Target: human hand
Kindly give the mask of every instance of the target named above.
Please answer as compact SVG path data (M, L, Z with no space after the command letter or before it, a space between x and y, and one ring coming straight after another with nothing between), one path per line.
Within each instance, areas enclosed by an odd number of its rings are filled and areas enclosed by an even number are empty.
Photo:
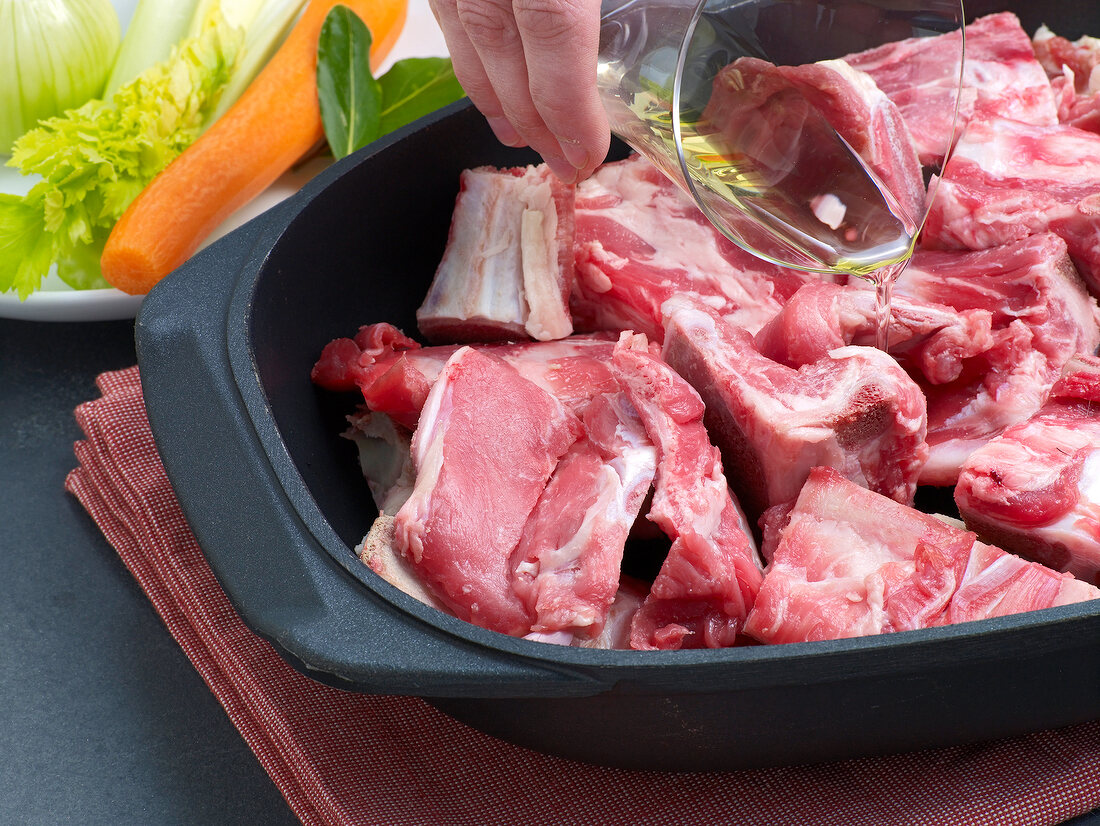
M604 160L611 139L607 119L596 90L596 62L599 34L600 0L429 0L444 35L459 82L501 142L509 146L529 146L539 153L558 177L568 184L586 177Z

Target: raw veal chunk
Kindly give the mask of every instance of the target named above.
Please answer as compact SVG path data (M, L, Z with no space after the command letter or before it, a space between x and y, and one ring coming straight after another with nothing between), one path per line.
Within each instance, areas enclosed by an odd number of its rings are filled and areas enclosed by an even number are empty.
M999 616L1100 598L1100 588L977 541L973 534L857 486L829 468L815 468L780 532L761 590L746 623L746 633L767 644L844 638L916 629Z
M959 102L959 130L975 116L996 116L1044 126L1057 123L1057 109L1046 73L1034 55L1031 40L1014 14L1007 12L984 16L966 26L966 49L962 96ZM898 106L912 134L922 163L935 164L941 162L951 132L959 69L959 35L958 31L930 38L909 38L844 58L850 65L869 74L884 93Z
M1064 239L1070 253L1093 293L1100 291L1100 135L1064 125L1037 126L1006 119L972 119L944 170L936 196L931 205L922 241L927 248L982 250L1049 231Z
M547 340L565 337L573 331L567 303L573 279L573 187L563 185L545 164L511 169L479 168L463 171L445 252L427 296L416 314L419 328L429 340L466 342L523 339Z
M750 520L758 518L765 509L794 500L813 466L832 466L847 478L908 505L913 501L918 475L927 455L925 399L917 385L889 355L871 347L844 347L831 351L823 358L795 369L761 356L748 333L725 322L705 305L686 297L676 297L665 303L666 333L663 356L698 392L706 405L706 425L721 452L728 477Z
M817 277L767 263L734 245L709 223L697 206L648 161L637 154L623 161L605 164L577 187L576 214L576 279L570 305L577 330L633 331L647 335L651 341L662 341L661 304L676 293L700 295L724 317L754 332L765 324L797 288Z
M806 195L830 193L835 184L832 173L837 163L846 164L848 150L827 132L830 126L880 178L910 221L917 223L924 213L925 190L919 159L909 131L896 105L877 87L870 76L839 59L797 66L777 66L758 58L743 57L726 66L716 77L713 93L704 113L727 139L735 140L733 147L756 159L760 174L783 175L790 164L797 164ZM859 204L849 203L834 230L840 233L854 232L865 227L859 216ZM823 117L817 120L804 110L811 106ZM767 239L761 238L755 248L767 250ZM796 148L804 155L796 160L788 154ZM823 129L809 141L806 136L816 129Z
M521 635L529 632L534 618L513 590L511 558L529 518L561 458L584 432L580 421L557 400L526 379L499 358L463 347L450 358L429 394L411 445L417 477L414 490L395 517L395 543L401 554L411 561L426 586L461 619L508 634Z
M703 424L703 404L697 393L658 356L650 351L644 336L624 333L613 354L613 372L636 408L657 451L657 473L653 503L647 516L673 540L664 563L632 624L631 647L637 649L717 648L734 645L763 576L755 546L740 508L730 493L718 451L711 443Z
M1065 241L1050 232L1008 244L975 252L919 250L895 286L895 296L949 305L962 312L981 310L991 314L992 329L988 342L960 359L957 374L944 373L937 381L930 372L917 377L928 400L928 438L930 454L920 478L921 484L953 486L968 455L1007 428L1026 420L1037 412L1067 361L1078 353L1093 353L1100 344L1097 303L1089 294L1068 254Z
M1055 385L1049 401L1028 421L1015 426L973 453L964 465L955 492L956 503L968 527L1001 547L1100 586L1100 406L1100 359L1085 356L1068 363L1065 377Z

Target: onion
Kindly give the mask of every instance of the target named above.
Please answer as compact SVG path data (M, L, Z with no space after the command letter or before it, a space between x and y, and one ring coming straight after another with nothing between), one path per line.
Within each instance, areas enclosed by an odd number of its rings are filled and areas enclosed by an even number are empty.
M0 154L10 153L13 142L43 119L80 105L100 94L113 64L120 43L120 26L118 16L110 0L0 0Z

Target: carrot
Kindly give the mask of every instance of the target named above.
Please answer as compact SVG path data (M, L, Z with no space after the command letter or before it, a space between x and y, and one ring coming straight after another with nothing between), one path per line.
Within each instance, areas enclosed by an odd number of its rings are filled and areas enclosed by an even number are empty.
M372 33L371 63L375 68L391 50L404 23L408 0L311 0L285 42L235 104L142 191L112 229L101 257L101 270L108 283L129 294L142 294L192 255L205 238L229 215L264 190L324 138L316 86L316 49L323 21L332 7L342 2L362 18Z

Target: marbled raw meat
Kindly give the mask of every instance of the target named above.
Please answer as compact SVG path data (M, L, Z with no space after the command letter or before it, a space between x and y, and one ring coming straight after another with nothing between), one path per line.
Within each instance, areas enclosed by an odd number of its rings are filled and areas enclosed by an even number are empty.
M1064 240L1049 232L975 253L919 250L894 286L896 297L952 306L961 312L979 310L992 314L992 343L962 361L960 375L948 382L930 382L928 374L909 370L919 381L928 400L928 442L931 453L919 479L923 485L953 485L963 462L976 449L1008 427L1026 420L1038 410L1066 362L1078 353L1093 353L1100 344L1100 311L1069 258Z
M744 57L723 68L715 79L714 90L703 116L724 137L750 157L759 159L762 173L785 177L796 163L800 171L798 184L818 196L831 192L835 167L848 163L849 151L827 131L832 128L879 178L900 205L901 212L916 226L924 214L925 189L920 164L912 138L898 108L876 85L871 77L839 59L795 66L778 66L757 58ZM859 227L858 204L846 204L845 217L835 229L839 234ZM824 119L815 118L805 111L811 105ZM785 132L794 134L786 143L782 138ZM790 153L797 149L801 156L797 159ZM808 131L821 130L811 138Z
M463 171L444 253L426 297L417 312L418 328L428 340L443 342L476 342L523 339L548 340L566 337L573 331L567 304L573 281L573 186L561 183L545 164L507 169L481 167Z
M1013 13L1005 12L981 17L966 27L966 56L957 135L972 118L997 116L1039 125L1057 124L1057 108L1046 72L1035 57L1030 39ZM889 43L871 50L845 57L845 62L869 74L883 92L898 106L913 136L922 164L941 164L951 134L959 70L959 35L957 31L929 38L915 38Z
M1073 42L1056 34L1044 25L1038 29L1032 39L1032 47L1036 57L1051 80L1065 77L1065 70L1069 69L1072 86L1079 93L1100 90L1100 38L1084 36Z
M637 411L658 454L655 492L647 518L657 523L673 542L640 610L633 616L631 647L641 649L717 648L733 645L758 590L763 572L745 517L729 489L720 458L703 425L703 404L698 394L658 356L651 351L644 336L624 333L613 354L612 370Z
M567 340L477 346L477 352L503 362L520 377L559 401L580 423L583 433L560 458L533 506L507 562L508 586L531 619L529 633L577 645L588 639L607 639L602 630L617 590L623 548L655 473L655 452L635 411L620 389L609 367L614 341L600 338L576 338ZM460 346L420 347L386 324L365 326L355 340L341 339L327 346L315 373L335 389L360 388L372 412L359 414L353 423L388 422L390 414L415 426L426 400ZM423 584L411 588L408 554L391 547L395 536L392 515L409 492L407 484L388 488L375 497L382 511L363 547L362 560L387 580L422 600ZM472 484L476 501L479 484L499 484L499 466L471 460L457 485ZM361 444L369 434L360 425L353 434ZM386 478L393 477L393 461L381 464ZM383 479L371 479L372 489L387 486ZM481 432L487 444L496 445L494 437ZM379 475L377 461L367 474Z
M663 339L661 304L676 293L698 295L729 320L752 331L761 328L799 286L816 277L764 262L733 244L714 228L690 199L643 157L635 155L621 161L605 164L591 177L578 185L576 204L576 279L570 304L576 330L630 330L645 334L652 342Z
M414 491L395 516L395 546L413 565L424 584L459 618L506 634L521 635L530 631L534 618L513 589L512 553L559 460L584 433L582 423L554 397L524 378L503 360L464 346L450 358L428 396L411 446L417 475Z
M582 409L585 433L560 460L533 511L512 554L513 590L534 617L530 633L541 634L567 633L576 639L592 639L600 636L618 590L624 545L654 478L657 455L637 414L624 394L619 391L597 395Z
M779 539L744 631L764 643L784 643L856 637L931 627L1028 611L1100 598L1100 588L977 541L975 535L853 484L831 468L814 468L779 532Z
M922 235L922 246L934 249L987 249L1048 231L1060 235L1093 293L1100 291L1100 135L1064 125L1037 126L1005 119L974 118L968 126L945 168Z
M387 322L362 326L354 338L337 338L326 345L311 372L312 380L321 387L338 392L360 391L368 408L388 415L407 428L414 430L428 394L446 362L463 345L439 345L424 347ZM574 406L616 386L604 362L609 359L614 345L614 337L594 335L541 342L479 345L478 350L490 352L505 360L567 404Z
M815 466L833 466L846 477L906 504L912 504L919 472L927 456L925 399L918 386L889 355L870 347L842 347L796 370L761 356L748 332L729 324L700 301L679 295L666 303L664 358L698 391L706 406L706 425L722 455L728 477L746 514L754 521L767 508L794 500L809 472Z
M974 452L963 465L954 497L967 527L989 542L1057 570L1070 572L1079 579L1100 585L1100 405L1100 359L1080 356L1066 365L1066 375L1054 386L1049 400L1034 417L1009 429Z
M826 357L829 351L848 345L875 346L878 332L878 306L874 291L822 282L803 286L754 338L761 355L791 367L799 367ZM901 363L918 371L930 383L942 383L956 380L962 372L965 360L982 353L993 344L991 312L979 309L957 310L949 306L914 300L895 295L890 305L889 352Z

